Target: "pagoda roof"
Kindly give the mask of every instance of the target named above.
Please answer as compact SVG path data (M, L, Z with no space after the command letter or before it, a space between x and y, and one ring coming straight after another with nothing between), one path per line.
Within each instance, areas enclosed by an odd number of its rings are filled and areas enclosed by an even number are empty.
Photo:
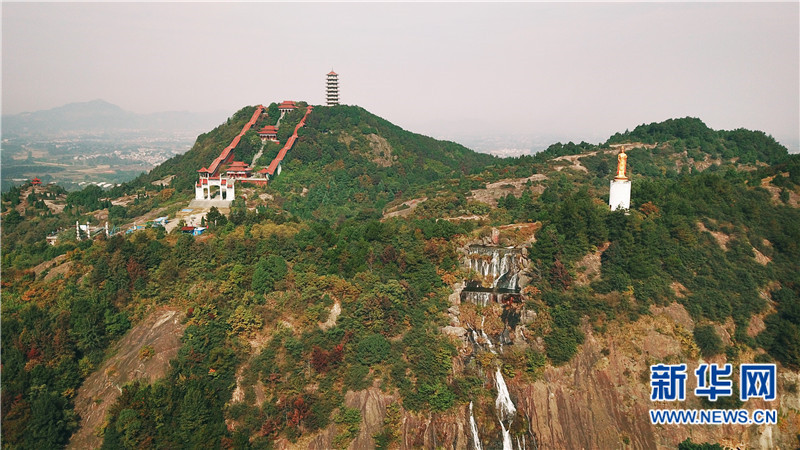
M199 173L208 173L211 171L208 168L204 167L196 171Z
M296 104L294 101L286 100L279 105L279 109L284 108L296 108Z
M233 168L237 168L242 167L247 168L248 166L248 164L244 162L240 161L234 161L229 165L229 169Z
M330 72L326 75L337 75L339 74L335 73L332 69L331 72Z
M277 133L277 129L276 127L272 125L267 125L269 126L265 126L260 130L257 132L260 134L275 134Z

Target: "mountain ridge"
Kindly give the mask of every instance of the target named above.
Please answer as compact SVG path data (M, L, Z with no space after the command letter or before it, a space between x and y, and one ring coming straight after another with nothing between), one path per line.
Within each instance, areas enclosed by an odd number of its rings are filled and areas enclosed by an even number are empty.
M3 134L24 134L53 135L63 133L131 131L171 132L188 129L206 129L223 114L216 112L167 111L143 114L128 111L119 106L102 99L83 102L75 102L48 109L2 116Z
M670 449L689 439L738 447L798 445L793 429L800 425L800 208L800 156L787 154L758 132L730 133L704 130L695 119L677 119L665 126L694 130L683 134L625 136L632 187L631 210L610 212L606 196L621 143L557 143L542 155L502 159L476 155L460 146L405 132L357 107L314 108L280 175L265 186L239 187L229 212L209 211L201 237L155 227L134 231L132 226L185 208L197 171L226 147L254 111L248 106L198 139L197 148L127 185L105 192L95 187L67 194L52 186L27 185L3 195L3 411L3 442L36 448L63 447L81 422L76 414L89 417L96 400L77 393L85 379L117 380L111 345L139 332L162 307L183 314L185 328L175 357L147 343L126 353L130 368L154 358L172 358L166 374L157 381L131 380L108 408L100 433L105 448L212 446L242 448L305 447L413 447L494 445L507 439L542 447L611 448L627 445ZM725 399L716 408L772 408L780 412L779 424L765 427L658 427L649 423L650 393L647 371L656 363L686 363L690 374L699 363L774 363L779 369L777 401ZM76 241L75 222L99 224L131 223L131 232ZM695 383L689 375L686 402L674 406L700 409L712 406L690 393ZM384 207L402 202L411 213L383 218ZM58 226L65 227L55 247L44 244L44 234ZM508 292L491 290L502 277ZM283 117L289 132L298 115ZM54 201L65 207L59 214L49 209Z

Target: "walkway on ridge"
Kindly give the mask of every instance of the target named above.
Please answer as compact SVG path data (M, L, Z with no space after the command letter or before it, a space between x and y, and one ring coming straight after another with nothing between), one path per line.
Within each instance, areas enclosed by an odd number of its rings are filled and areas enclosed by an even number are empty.
M287 153L293 146L298 137L298 130L304 126L307 118L313 109L313 106L309 105L304 116L296 126L292 135L287 141L283 148L281 149L276 157L267 168L267 171L270 176L274 176L275 172Z
M262 113L264 109L263 105L259 105L250 120L245 125L241 131L232 141L230 145L226 147L216 159L212 163L207 169L211 172L211 176L217 176L219 168L223 163L229 162L233 156L233 151L240 141L242 137L255 123Z

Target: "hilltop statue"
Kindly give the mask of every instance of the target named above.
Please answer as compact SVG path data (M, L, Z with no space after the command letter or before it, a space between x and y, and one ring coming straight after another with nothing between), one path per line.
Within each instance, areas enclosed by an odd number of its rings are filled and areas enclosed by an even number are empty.
M618 157L617 172L615 178L611 181L609 199L609 205L612 211L619 209L626 210L630 208L631 182L627 176L626 170L627 154L622 146Z
M627 156L623 147L618 155L617 174L615 177L616 180L627 180L626 171L626 166Z

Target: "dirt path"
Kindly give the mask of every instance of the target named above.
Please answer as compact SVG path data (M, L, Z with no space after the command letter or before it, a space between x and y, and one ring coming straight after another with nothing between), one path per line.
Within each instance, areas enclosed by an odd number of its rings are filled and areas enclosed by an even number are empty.
M472 190L469 199L495 206L497 205L497 199L504 197L510 193L516 196L520 196L524 190L528 181L535 182L546 180L547 176L543 174L534 174L525 178L509 179L505 179L492 183L487 184L485 188ZM544 190L544 186L539 185L534 187L535 191L540 194Z
M116 400L122 391L122 386L134 380L141 379L151 383L165 375L169 369L169 361L177 355L184 326L181 322L183 317L181 312L171 309L162 309L152 313L143 321L128 332L111 350L112 356L97 370L86 379L75 397L75 410L80 416L80 427L70 440L68 448L77 449L99 448L103 438L96 436L96 431L104 422L107 410ZM151 357L139 352L144 348L152 351Z
M761 187L769 191L772 198L773 203L778 204L784 204L780 199L781 188L771 184L775 176L775 175L761 179ZM796 208L800 205L800 195L791 190L788 190L789 198L788 205ZM789 173L782 173L781 176L789 176Z
M15 207L16 211L22 215L24 215L26 210L30 205L28 201L28 196L32 193L42 197L48 192L46 186L32 186L32 185L21 191L20 196L20 203ZM47 208L49 208L53 213L57 214L63 211L65 206L66 195L61 194L54 199L49 199L41 198L44 202Z
M406 201L394 208L390 208L392 211L386 211L383 216L381 220L385 220L392 217L404 217L410 215L417 206L428 199L427 197L421 197ZM401 209L405 204L406 208Z
M588 169L580 163L579 158L587 156L592 156L597 154L597 150L593 152L583 153L575 155L567 155L558 157L553 159L553 161L567 161L573 164L570 166L558 166L555 168L558 172L564 168L570 168L588 173Z

